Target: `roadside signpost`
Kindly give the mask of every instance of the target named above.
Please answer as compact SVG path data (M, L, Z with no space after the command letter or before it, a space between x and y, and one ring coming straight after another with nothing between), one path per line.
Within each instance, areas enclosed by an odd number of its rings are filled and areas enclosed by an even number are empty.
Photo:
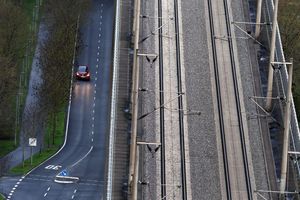
M31 166L33 162L32 148L37 146L37 138L29 138L30 153L31 161Z

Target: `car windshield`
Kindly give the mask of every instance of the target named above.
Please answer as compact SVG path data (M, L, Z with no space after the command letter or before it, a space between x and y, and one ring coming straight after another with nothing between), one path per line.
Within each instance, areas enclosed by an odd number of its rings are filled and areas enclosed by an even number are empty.
M87 71L87 67L85 66L79 66L78 71L79 72L86 72Z

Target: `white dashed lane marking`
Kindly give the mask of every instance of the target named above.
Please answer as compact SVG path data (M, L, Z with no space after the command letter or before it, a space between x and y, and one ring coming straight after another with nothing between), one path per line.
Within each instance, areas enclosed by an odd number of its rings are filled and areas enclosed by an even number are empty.
M45 193L44 196L45 198L47 195L47 193Z
M48 187L47 191L49 191L51 187Z

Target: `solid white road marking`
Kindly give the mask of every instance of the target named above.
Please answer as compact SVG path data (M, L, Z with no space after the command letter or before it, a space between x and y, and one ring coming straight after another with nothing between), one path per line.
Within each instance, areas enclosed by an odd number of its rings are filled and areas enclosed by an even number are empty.
M85 158L89 155L87 154L90 154L91 150L92 152L93 146L91 146L90 150L80 159L71 166L72 167L73 167L83 160Z

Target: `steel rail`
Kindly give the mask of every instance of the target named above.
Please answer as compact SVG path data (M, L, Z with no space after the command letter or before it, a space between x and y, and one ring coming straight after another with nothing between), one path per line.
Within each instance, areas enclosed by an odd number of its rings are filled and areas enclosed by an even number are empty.
M248 199L253 199L251 183L249 170L247 153L245 141L245 135L242 117L241 110L240 100L240 96L238 87L237 76L236 71L235 58L233 50L233 45L231 31L231 25L229 15L229 9L228 5L227 0L223 0L226 20L226 25L228 36L228 41L230 53L230 57L232 69L234 88L235 96L237 111L238 119L240 134L240 138L242 147L244 170L246 181L248 197Z
M182 95L178 97L178 104L179 124L180 144L181 165L181 182L182 182L181 186L182 194L182 198L183 200L187 200L187 194L186 177L186 173L185 152L185 148L184 133L184 129L183 114L184 116L183 109L183 99ZM179 30L178 9L178 0L174 0L174 6L175 24L175 28L176 48L176 60L177 74L177 78L178 94L182 94L183 93L182 88L181 67L181 56L180 45Z
M165 199L166 195L166 176L165 155L165 136L164 115L164 107L160 107L160 132L161 152L161 199ZM160 101L160 105L164 105L164 95L163 90L164 92L163 74L164 70L163 69L163 50L162 45L163 47L162 34L162 28L159 28L158 32L159 42L159 85L160 95L159 93ZM162 27L162 0L158 0L158 27Z
M223 157L224 170L225 182L226 192L227 198L228 200L232 199L231 190L229 170L227 152L224 123L223 114L222 102L221 95L220 84L219 75L218 64L216 46L215 39L214 20L213 21L212 7L211 0L207 0L208 4L209 18L210 25L211 39L212 50L214 67L215 76L215 80L217 96L217 100L219 117L220 130L222 147Z

